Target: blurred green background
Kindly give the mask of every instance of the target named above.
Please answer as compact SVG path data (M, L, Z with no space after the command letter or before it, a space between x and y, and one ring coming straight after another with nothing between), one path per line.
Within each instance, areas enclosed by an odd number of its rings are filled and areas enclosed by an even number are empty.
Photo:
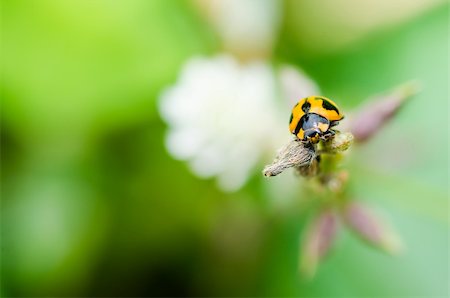
M299 237L306 221L299 208L277 208L268 185L291 174L286 174L269 181L263 179L257 169L245 188L233 193L223 193L213 181L196 178L181 161L174 161L163 146L166 126L159 116L156 103L162 89L174 83L184 62L194 55L212 55L222 51L219 38L198 8L201 2L167 0L97 1L65 0L3 0L2 5L1 147L2 187L1 296L281 296L328 297L332 296L435 297L448 295L448 191L448 4L438 1L398 1L398 7L388 6L389 1L302 1L280 1L283 13L272 61L298 65L319 84L324 95L346 99L340 103L345 110L351 110L369 96L412 79L418 79L424 88L374 140L355 149L348 164L353 191L388 217L405 242L406 250L400 257L387 256L363 244L347 232L341 233L333 251L312 281L304 280L298 273Z

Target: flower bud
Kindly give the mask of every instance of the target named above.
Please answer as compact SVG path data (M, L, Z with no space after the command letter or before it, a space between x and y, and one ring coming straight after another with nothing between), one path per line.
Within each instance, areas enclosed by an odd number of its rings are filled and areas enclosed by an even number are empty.
M320 170L318 158L315 158L308 164L296 167L296 173L300 175L307 178L310 178L318 175Z
M337 132L335 136L328 141L324 143L324 147L323 152L326 153L338 153L346 151L351 145L353 142L354 138L352 134L348 132L344 133Z
M327 186L329 190L336 194L341 193L342 193L347 183L349 177L349 173L347 171L343 170L342 171L335 173L330 173L322 175L319 177L321 184Z
M279 150L279 152L273 163L265 167L263 171L263 175L267 177L271 176L275 176L279 174L288 168L292 167L296 167L309 166L313 160L315 156L315 148L312 146L308 146L301 142L296 140L293 140Z
M344 207L342 211L342 215L345 223L359 236L370 244L390 254L398 254L402 249L402 245L400 239L397 234L393 232L390 227L379 218L375 216L373 212L367 207L360 203L353 202L349 202Z
M331 210L328 209L323 211L315 218L307 229L301 245L300 268L301 272L311 278L315 273L319 263L326 255L333 244L338 227L338 220L336 214Z
M417 82L409 82L397 88L393 91L387 94L375 97L362 106L355 114L353 114L349 124L349 129L354 136L357 142L363 142L367 140L377 133L382 127L386 123L393 117L404 104L408 98L418 93L420 88Z

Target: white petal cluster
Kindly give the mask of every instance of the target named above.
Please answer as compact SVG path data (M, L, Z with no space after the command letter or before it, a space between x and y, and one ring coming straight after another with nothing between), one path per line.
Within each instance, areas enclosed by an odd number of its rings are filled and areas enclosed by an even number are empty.
M183 68L176 84L163 92L160 101L160 111L169 128L166 140L167 149L175 158L188 161L192 171L202 178L217 176L219 185L223 190L236 190L244 184L264 153L273 154L273 150L285 141L288 134L287 129L286 105L278 100L278 86L275 74L271 66L262 62L254 62L242 65L231 56L224 55L211 58L192 58Z

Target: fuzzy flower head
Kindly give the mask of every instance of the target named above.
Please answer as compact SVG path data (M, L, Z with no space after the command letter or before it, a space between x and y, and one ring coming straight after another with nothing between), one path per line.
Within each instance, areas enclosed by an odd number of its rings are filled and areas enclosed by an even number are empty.
M276 76L271 66L262 62L253 62L246 64L240 64L230 56L220 56L213 58L193 58L183 68L176 84L163 92L159 102L160 113L169 126L166 141L167 150L176 158L187 161L191 169L196 175L206 178L216 176L220 187L225 190L236 190L244 184L264 154L269 154L285 140L280 132L286 131L285 106L280 104Z

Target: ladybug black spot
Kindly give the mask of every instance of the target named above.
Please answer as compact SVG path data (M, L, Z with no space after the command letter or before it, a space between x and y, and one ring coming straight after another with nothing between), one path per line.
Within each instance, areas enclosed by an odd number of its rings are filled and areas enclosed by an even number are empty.
M302 127L303 127L304 122L308 120L308 114L306 114L302 116L298 122L296 127L294 131L294 134L297 135Z
M339 112L337 108L327 100L323 98L321 98L322 100L322 107L327 110L332 110L336 111L337 114L339 114Z
M302 105L302 110L304 113L308 113L309 109L310 110L311 105L308 101L304 101L306 102Z

